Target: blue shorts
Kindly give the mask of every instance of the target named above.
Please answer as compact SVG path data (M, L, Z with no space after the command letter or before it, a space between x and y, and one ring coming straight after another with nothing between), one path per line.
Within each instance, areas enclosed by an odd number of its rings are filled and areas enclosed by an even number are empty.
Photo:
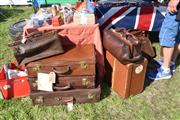
M169 47L173 47L178 43L180 43L180 21L176 21L175 18L176 20L176 14L170 14L168 11L165 16L165 18L162 24L162 25L159 36L160 41L160 45L162 46Z

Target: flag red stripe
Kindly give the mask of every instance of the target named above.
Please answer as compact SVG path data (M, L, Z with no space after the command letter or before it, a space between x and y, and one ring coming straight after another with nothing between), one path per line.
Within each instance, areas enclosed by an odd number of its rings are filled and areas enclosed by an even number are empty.
M139 21L137 29L144 30L149 30L149 28L150 26L153 13L153 9L154 7L147 6L143 6L143 8L142 6L140 10Z
M128 10L128 7L124 7L122 8L113 15L106 21L105 21L101 27L102 31L103 30L115 19L121 15L126 11Z

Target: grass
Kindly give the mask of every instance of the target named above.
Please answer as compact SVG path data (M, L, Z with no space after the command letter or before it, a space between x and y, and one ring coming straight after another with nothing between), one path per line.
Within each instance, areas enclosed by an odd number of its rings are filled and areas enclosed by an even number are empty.
M180 71L180 67L178 67L172 79L163 81L159 81L153 82L148 86L145 89L141 94L131 97L125 100L120 97L114 92L111 90L107 84L103 83L102 94L102 100L97 103L78 104L74 105L73 111L69 112L67 111L66 106L61 105L53 106L33 106L29 97L14 99L6 101L7 100L0 100L0 120L78 120L76 119L84 120L180 120L180 79L179 75ZM0 16L0 66L10 61L15 60L10 50L6 45L11 41L8 33L8 29L9 25L20 19L28 18L32 13L33 11L31 7L15 7L11 8L7 7L0 7L6 17ZM159 52L159 43L155 43L152 45L156 47L157 53ZM158 54L157 58L160 56Z

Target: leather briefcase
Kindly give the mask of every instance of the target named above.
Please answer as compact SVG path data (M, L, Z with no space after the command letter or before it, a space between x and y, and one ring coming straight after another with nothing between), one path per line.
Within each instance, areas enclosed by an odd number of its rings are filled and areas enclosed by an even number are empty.
M100 99L101 89L99 85L97 88L93 89L79 89L64 91L47 92L33 92L30 94L30 98L31 98L34 105L38 104L43 105L51 105L66 104L70 102L71 103L81 103L94 102L98 102Z
M54 84L54 90L68 89L79 88L95 88L96 83L95 79L96 75L96 65L95 48L93 44L88 45L67 46L64 47L65 53L40 60L35 61L30 63L25 67L27 67L28 75L31 86L32 91L36 91L37 89L37 83L36 85L37 77L37 73L48 73L53 72L55 73L57 78L56 80L56 84Z
M127 98L132 95L136 95L142 92L144 88L144 83L146 72L147 65L147 61L146 58L135 63L130 63L125 65L118 61L110 52L106 51L106 63L105 61L106 69L106 81L111 84L112 89L120 95L121 97L126 98Z
M26 64L33 61L41 59L55 55L59 54L64 52L61 42L61 40L57 33L57 31L47 31L43 32L36 32L31 34L27 36L27 39L25 43L18 42L14 43L13 42L10 46L14 52L14 55L16 59L19 64Z
M109 51L112 55L118 59L121 63L126 64L133 62L136 62L142 59L141 49L141 44L139 40L133 35L128 32L124 29L120 29L116 30L111 29L109 30L105 30L103 36L103 45L105 49Z

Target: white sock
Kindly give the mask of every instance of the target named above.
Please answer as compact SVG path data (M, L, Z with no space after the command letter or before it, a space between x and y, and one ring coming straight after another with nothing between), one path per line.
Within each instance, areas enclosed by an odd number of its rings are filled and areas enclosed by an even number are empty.
M170 68L165 68L163 65L162 68L164 71L164 72L169 73L170 72Z

